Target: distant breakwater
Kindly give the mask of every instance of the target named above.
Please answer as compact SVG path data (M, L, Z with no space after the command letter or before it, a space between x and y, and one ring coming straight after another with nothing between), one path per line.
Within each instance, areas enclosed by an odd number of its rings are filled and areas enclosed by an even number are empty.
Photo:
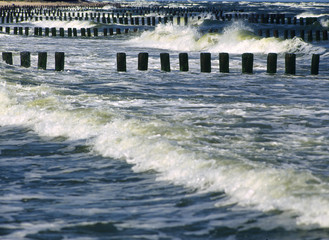
M196 20L229 21L246 21L251 24L262 24L266 29L257 31L254 36L263 37L272 37L286 39L298 37L307 42L318 41L328 41L328 28L321 26L316 17L303 18L284 14L263 13L259 14L255 13L250 14L244 13L244 9L221 9L214 7L164 7L160 6L144 7L137 7L130 5L125 6L118 4L114 4L109 8L103 8L104 5L86 6L12 6L0 7L0 33L21 36L48 37L102 37L115 36L121 34L126 34L153 29L157 24L171 24L184 26L188 26L191 22ZM35 27L25 26L26 22L42 22L44 21L59 21L58 24L62 21L86 21L94 23L97 27L83 27L79 28L71 27ZM253 73L253 56L248 53L241 53L242 57L242 73ZM211 72L211 66L209 53L200 53L200 72ZM169 54L160 54L161 66L161 71L170 71ZM319 63L320 55L312 54L311 74L318 74L319 70ZM229 72L229 56L221 53L220 55L220 65L224 69L219 72ZM116 60L117 62L117 71L125 71L125 53L118 53ZM295 60L286 60L285 73L290 74L296 74L296 69ZM186 53L179 54L181 63L180 70L185 72L188 68L188 57ZM276 69L269 70L270 66L276 66L276 58L272 53L268 58L268 73L276 73ZM6 63L11 64L10 55L7 51L3 51L3 59ZM64 52L61 62L54 68L59 71L64 70ZM147 69L147 64L140 59L138 60L143 67L138 66L138 70L143 70ZM296 59L295 55L291 53L286 53L286 59L292 58ZM219 29L210 28L206 32L219 32ZM25 54L21 55L21 59L26 59L28 55L24 50ZM29 67L29 64L23 64L26 60L22 60L21 66ZM37 68L46 69L39 64ZM284 29L280 27L284 25Z

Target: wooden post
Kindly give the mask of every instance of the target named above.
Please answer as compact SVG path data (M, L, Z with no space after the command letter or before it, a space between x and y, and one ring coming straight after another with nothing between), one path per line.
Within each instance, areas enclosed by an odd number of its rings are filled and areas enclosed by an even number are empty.
M64 37L64 28L60 28L60 36L63 37Z
M24 67L28 68L32 65L31 64L30 52L25 51L20 53L21 61L21 66Z
M64 71L64 62L65 56L64 52L55 52L55 71Z
M253 61L254 55L251 53L243 53L242 56L242 73L248 74L252 74L253 72Z
M161 70L166 72L170 72L170 60L169 53L160 53L160 54Z
M318 75L319 69L319 65L320 55L318 54L313 54L312 57L311 70L311 74L314 75Z
M273 37L278 38L279 38L279 32L276 28L274 31L273 29Z
M98 28L94 28L93 30L95 38L96 37L98 36Z
M269 53L267 57L267 73L272 74L276 73L277 71L277 54L275 53Z
M52 36L55 37L56 37L56 28L54 26L52 29L51 27Z
M12 52L3 52L2 55L3 62L4 61L7 63L5 64L13 65L13 59Z
M285 73L288 74L292 74L292 75L296 74L296 56L295 54L287 53L285 56Z
M186 53L180 53L179 55L179 59L180 71L189 71L189 69L188 54Z
M46 70L47 62L47 52L39 52L38 55L38 69L41 69Z
M72 37L72 28L68 28L68 37Z
M85 28L81 28L80 33L81 31L81 37L85 37L86 35L86 29Z
M148 53L144 52L140 53L138 55L138 70L145 71L148 69Z
M126 53L117 53L117 71L126 72Z
M220 72L225 73L229 73L229 54L227 53L220 53L219 56L219 64Z
M200 53L200 62L201 72L206 72L210 73L211 71L211 53Z

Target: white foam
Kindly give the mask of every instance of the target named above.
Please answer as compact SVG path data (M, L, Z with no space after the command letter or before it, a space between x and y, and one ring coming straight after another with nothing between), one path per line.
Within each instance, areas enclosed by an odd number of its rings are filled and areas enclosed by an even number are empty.
M237 54L241 54L246 52L257 53L264 53L266 54L271 52L280 53L286 52L304 54L321 53L325 52L325 49L321 47L317 47L305 42L298 38L284 40L277 38L261 38L253 34L252 29L241 22L235 22L223 29L223 33L209 33L202 36L196 29L191 26L178 26L170 24L165 25L161 24L156 27L154 31L145 32L139 37L128 41L127 44L134 46L141 47L165 49L176 51L207 51L212 53L225 52Z
M32 129L41 136L54 137L63 136L70 140L78 140L83 141L90 146L94 152L103 156L122 160L133 164L133 170L137 172L153 170L158 172L158 180L167 181L200 191L224 191L232 202L236 202L241 206L264 211L278 210L287 212L292 216L296 216L296 223L300 227L329 227L329 184L315 177L307 171L295 169L288 166L277 167L273 165L248 160L235 151L236 147L250 148L248 139L252 139L257 129L237 129L240 137L233 141L229 142L231 148L221 149L219 145L203 145L196 140L208 136L208 131L189 125L185 126L182 120L178 123L162 121L158 119L123 118L118 110L108 113L106 109L100 107L97 111L90 109L83 104L85 100L82 96L78 96L69 98L55 93L60 91L46 86L37 87L2 84L0 91L0 125L18 125ZM245 109L249 107L265 107L240 103L235 111L222 110L223 114L242 116L247 114ZM48 227L42 224L28 231L30 232L39 231ZM89 95L87 100L92 101L93 96ZM28 234L24 231L13 234ZM77 103L84 107L73 107ZM26 177L39 177L32 175ZM221 141L226 139L217 139Z
M59 21L43 20L43 21L26 22L26 23L30 24L34 27L38 27L45 28L47 27L52 28L54 27L60 29L58 28L63 28L66 30L69 28L78 28L76 29L85 28L91 28L96 27L97 24L95 22L89 21L80 21L76 20L68 21Z

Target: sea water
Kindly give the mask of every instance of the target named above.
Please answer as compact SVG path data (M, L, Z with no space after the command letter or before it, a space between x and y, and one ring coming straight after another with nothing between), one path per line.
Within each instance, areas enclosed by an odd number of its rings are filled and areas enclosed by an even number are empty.
M192 21L188 26L167 25L161 24L148 31L100 38L67 38L0 35L1 51L14 51L14 65L0 64L0 239L263 239L329 239L329 64L329 41L306 42L298 38L284 40L257 36L257 30L270 26L243 21L217 21L210 18ZM284 13L299 17L316 16L323 28L327 28L329 21L328 3L271 3L267 2L203 3L194 2L195 5L213 5L227 9L244 9L245 13L261 12ZM22 24L33 27L98 27L95 22L29 21ZM254 53L254 74L241 74L241 54L247 52ZM287 52L297 54L296 76L284 74L284 56ZM212 57L212 73L200 73L199 52L210 52ZM266 74L266 57L271 51L278 54L278 74ZM65 51L65 71L55 73L53 53L57 51ZM219 52L230 53L230 73L219 73ZM137 56L139 52L149 52L149 71L137 71ZM127 52L127 72L116 72L116 52ZM161 72L159 55L163 51L171 54L171 72ZM181 51L189 54L190 72L179 72L178 55ZM32 68L19 67L19 53L28 50L32 53ZM37 53L41 51L48 52L48 70L40 70L36 68ZM319 75L310 75L311 54L320 54ZM212 27L219 29L218 33L205 33ZM190 3L180 2L167 5L183 6ZM271 26L282 30L289 25ZM141 7L148 2L137 2Z

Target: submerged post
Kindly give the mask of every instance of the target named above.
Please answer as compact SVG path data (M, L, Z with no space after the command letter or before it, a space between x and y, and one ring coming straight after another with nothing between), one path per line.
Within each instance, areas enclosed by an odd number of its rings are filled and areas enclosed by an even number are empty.
M220 53L219 56L219 64L220 72L225 73L229 73L229 54L227 53Z
M318 75L319 69L319 65L320 55L318 54L313 54L312 57L311 70L311 74L314 75Z
M211 71L211 53L200 53L200 62L201 72L206 72L210 73Z
M288 74L293 74L293 76L296 72L296 55L291 53L287 53L285 56L285 73Z
M24 51L26 52L22 52L20 53L21 61L21 66L24 67L28 68L32 65L31 64L30 52Z
M242 73L248 74L252 74L253 72L253 61L254 55L251 53L243 53L242 56Z
M138 55L138 70L145 71L148 69L148 53L144 52L140 53Z
M126 72L126 53L117 53L117 71Z
M55 52L55 71L64 71L64 62L65 56L64 52Z
M179 56L179 61L180 71L189 71L188 55L187 53L180 53Z
M272 74L276 73L277 71L277 53L269 53L267 57L267 73Z
M170 72L170 60L169 53L160 53L160 54L161 70L166 72Z
M38 69L41 69L46 70L47 60L47 52L39 52L38 55Z

